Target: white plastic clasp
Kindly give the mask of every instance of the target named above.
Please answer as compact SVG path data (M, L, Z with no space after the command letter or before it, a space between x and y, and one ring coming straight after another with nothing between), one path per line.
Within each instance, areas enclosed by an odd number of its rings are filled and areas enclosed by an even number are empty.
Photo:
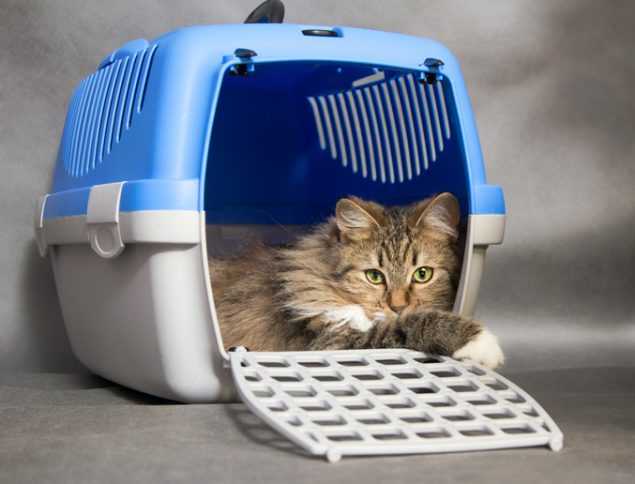
M44 215L47 199L49 195L48 194L39 198L37 201L34 217L34 224L35 240L41 257L45 257L48 252L48 245L46 241L44 230Z
M471 230L472 230L473 238L472 243L475 245L487 245L500 244L503 242L506 220L505 214L476 214L470 216Z
M113 258L118 256L123 250L125 246L121 235L119 223L119 209L122 189L125 182L119 182L92 186L89 196L86 219L88 235L91 247L98 255L104 258Z

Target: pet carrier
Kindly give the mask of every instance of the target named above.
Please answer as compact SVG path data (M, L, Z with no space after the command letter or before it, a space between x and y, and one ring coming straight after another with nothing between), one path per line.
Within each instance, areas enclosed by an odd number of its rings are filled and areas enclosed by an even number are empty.
M50 193L40 198L34 220L39 251L50 256L67 331L76 356L96 374L141 391L184 402L226 401L240 395L256 412L308 450L334 458L351 453L418 452L546 444L558 447L559 433L551 420L529 396L493 373L446 358L424 359L421 354L400 350L291 354L224 352L207 267L208 235L243 233L236 228L312 224L330 215L338 198L351 194L389 204L404 204L444 190L454 193L460 202L465 230L464 257L455 310L467 316L473 312L487 246L502 242L505 212L501 188L487 183L473 115L457 61L445 47L433 41L399 34L344 27L258 23L183 28L152 41L132 40L102 60L95 71L79 83L71 97ZM320 417L336 424L320 426Z

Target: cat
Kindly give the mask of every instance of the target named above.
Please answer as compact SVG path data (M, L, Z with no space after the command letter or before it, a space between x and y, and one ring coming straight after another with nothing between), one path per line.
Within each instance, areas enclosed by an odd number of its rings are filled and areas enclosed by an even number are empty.
M256 351L334 350L372 348L405 348L462 359L469 359L493 369L504 363L504 356L496 337L479 322L451 313L460 271L457 242L460 217L458 200L451 194L446 192L405 207L388 207L352 196L338 200L333 217L287 247L277 248L258 245L240 257L227 260L210 259L210 273L221 333L226 347L243 346Z

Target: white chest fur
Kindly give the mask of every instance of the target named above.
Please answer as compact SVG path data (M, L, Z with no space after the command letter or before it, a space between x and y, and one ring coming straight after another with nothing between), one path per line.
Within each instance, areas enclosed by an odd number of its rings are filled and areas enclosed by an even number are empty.
M366 315L362 307L358 305L348 305L326 311L324 315L327 320L331 321L334 326L332 327L339 327L343 325L347 325L354 329L362 332L366 332L374 326L376 320L370 320Z

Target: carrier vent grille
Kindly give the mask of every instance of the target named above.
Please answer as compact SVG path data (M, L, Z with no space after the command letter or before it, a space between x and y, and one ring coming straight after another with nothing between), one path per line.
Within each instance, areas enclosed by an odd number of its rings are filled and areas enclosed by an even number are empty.
M339 159L344 167L350 167L353 173L360 173L362 177L385 183L403 182L423 174L445 149L445 141L451 138L450 124L442 81L432 84L420 82L411 74L363 87L327 95L307 97L314 117L317 135L321 149L329 153L333 159Z
M133 124L136 115L142 112L149 74L156 49L156 45L124 58L119 59L85 78L80 84L71 101L64 134L63 151L64 166L67 173L75 177L80 177L95 169L111 152L115 145L119 143Z

